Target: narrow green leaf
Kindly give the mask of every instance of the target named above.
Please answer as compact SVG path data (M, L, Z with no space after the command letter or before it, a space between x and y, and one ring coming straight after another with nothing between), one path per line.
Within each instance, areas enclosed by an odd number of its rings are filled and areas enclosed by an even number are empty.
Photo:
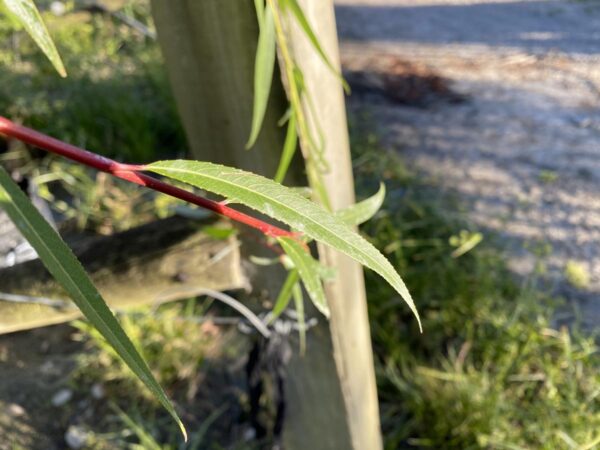
M153 376L146 363L129 339L93 284L78 260L56 232L44 219L21 190L12 180L6 171L0 166L0 209L4 210L36 251L47 269L62 286L85 316L97 329L142 382L144 383L176 421L187 440L185 428L163 390Z
M263 21L264 15L265 4L264 0L254 0L255 8L258 22L259 26L259 29L262 28Z
M41 17L37 8L32 0L2 0L6 8L14 17L18 19L28 33L44 53L56 69L60 76L66 77L66 71L64 65L56 48Z
M243 204L284 223L314 239L334 248L373 270L381 276L397 291L412 310L420 324L420 318L411 296L403 281L391 264L376 248L344 222L315 203L302 197L292 190L264 177L237 169L206 162L177 160L175 161L161 161L145 166L146 170L172 178L223 196L237 203Z
M467 253L477 246L483 239L483 235L480 233L470 233L463 231L461 235L463 241L451 254L451 258L457 258Z
M300 354L303 355L305 354L306 346L306 325L304 309L304 301L302 291L299 283L297 281L293 287L292 293L293 295L297 318L298 329L300 338Z
M295 269L290 270L282 287L279 294L272 311L270 321L271 322L278 318L288 305L292 295L292 291L294 286L299 280L298 271Z
M290 116L286 136L280 161L274 179L277 183L282 183L284 179L296 150L297 146L297 137L298 139L297 131L295 114L292 112Z
M307 252L297 240L285 237L279 237L277 240L294 264L310 298L317 309L324 315L329 318L330 313L320 276L321 268L320 264Z
M368 221L377 213L381 207L385 198L385 185L380 182L380 187L377 193L370 197L360 202L350 206L335 213L337 217L349 225L356 226Z
M292 109L293 109L290 104L290 107L287 108L285 112L280 118L277 123L277 125L281 127L282 126L286 124L289 120L292 113Z
M155 439L152 434L147 431L140 425L139 426L139 421L134 420L130 417L115 404L110 404L111 408L115 410L122 421L127 427L133 431L139 440L141 445L140 448L143 448L145 450L163 450L163 448Z
M258 43L255 59L254 78L254 94L253 113L251 131L246 147L248 149L254 145L259 134L267 107L273 76L276 52L276 46L275 29L273 17L273 11L268 3L265 8L262 20L259 20L260 28Z
M318 38L313 30L297 0L285 0L285 4L291 10L297 21L314 48L317 52L323 61L329 68L340 80L344 89L348 94L350 91L350 87L328 57L321 45Z

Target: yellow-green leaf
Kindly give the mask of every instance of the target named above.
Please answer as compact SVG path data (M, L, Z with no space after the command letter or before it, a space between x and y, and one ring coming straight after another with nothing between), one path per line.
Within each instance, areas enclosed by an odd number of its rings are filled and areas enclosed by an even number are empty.
M292 112L290 116L284 145L281 157L274 179L277 182L282 183L284 179L297 147L297 139L298 139L295 114Z
M308 294L315 307L324 315L329 318L330 313L325 294L321 281L321 268L319 262L314 259L302 246L297 240L285 237L281 237L277 239L285 252L292 261L300 276Z
M292 291L294 286L299 280L298 271L295 269L290 270L282 287L279 294L272 311L271 312L270 322L272 322L279 317L288 305L292 295Z
M1 0L6 8L23 26L28 33L44 53L56 69L60 76L66 77L66 71L63 63L53 41L50 36L37 8L32 0Z
M381 207L385 198L385 185L380 182L380 187L377 193L370 197L349 207L336 212L335 215L349 225L356 226L368 221L377 213Z
M98 330L136 375L148 388L177 422L186 437L185 429L174 408L161 387L153 376L144 359L138 352L103 299L77 259L53 228L49 225L21 190L12 180L6 171L0 166L0 209L5 211L22 234L36 251L46 268L61 285L84 315Z
M234 168L207 162L177 160L173 161L161 161L145 166L147 170L178 180L225 197L234 202L243 204L284 223L314 239L323 243L343 253L379 274L396 290L412 310L420 324L420 318L411 296L403 280L390 263L375 247L349 226L319 205L299 195L292 190L264 177Z
M264 9L262 19L259 19L260 31L255 59L254 78L254 92L253 113L251 131L249 139L246 145L246 149L252 147L256 141L260 132L267 106L272 82L276 51L275 31L272 7L268 3ZM256 14L261 14L258 10Z
M264 17L264 14L265 4L264 0L254 0L255 8L259 25L259 27L262 27L262 21Z
M300 340L300 354L304 355L306 348L306 323L304 309L304 301L302 291L299 283L297 281L292 288L292 293L295 307L296 311L298 328Z

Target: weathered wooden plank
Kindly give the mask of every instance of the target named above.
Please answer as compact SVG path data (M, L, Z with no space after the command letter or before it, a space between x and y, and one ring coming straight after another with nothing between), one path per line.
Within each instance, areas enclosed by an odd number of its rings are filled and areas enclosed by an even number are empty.
M214 218L201 221L173 217L145 225L111 236L87 239L74 246L74 250L90 274L92 279L110 306L119 309L138 305L160 303L190 297L205 289L218 290L230 290L245 287L246 283L241 267L239 245L235 236L219 241L203 231L203 227L219 225ZM44 268L38 259L0 270L0 299L3 293L58 299L66 299L62 290ZM79 316L78 310L71 307L62 308L36 303L18 303L0 300L0 334L39 327L68 321Z

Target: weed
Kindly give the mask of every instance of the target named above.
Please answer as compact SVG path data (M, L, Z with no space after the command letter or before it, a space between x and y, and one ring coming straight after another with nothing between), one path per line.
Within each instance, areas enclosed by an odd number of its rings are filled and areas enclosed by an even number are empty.
M580 289L584 289L588 287L590 283L590 274L586 266L579 262L570 260L566 263L564 272L566 279L570 284L576 288Z
M559 175L555 171L549 170L541 170L538 175L538 177L539 181L545 184L550 184L554 183L559 180Z

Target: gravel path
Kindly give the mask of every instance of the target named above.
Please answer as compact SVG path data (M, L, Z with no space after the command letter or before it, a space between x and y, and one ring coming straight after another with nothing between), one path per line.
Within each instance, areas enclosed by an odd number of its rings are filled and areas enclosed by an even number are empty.
M464 102L435 102L424 108L403 106L382 100L366 100L358 96L350 100L350 108L365 108L365 101L374 119L385 130L385 142L392 143L417 170L438 180L441 185L460 194L470 206L470 217L482 227L505 235L512 251L511 265L520 275L531 273L535 258L531 249L545 243L549 253L545 258L550 276L561 294L579 301L585 319L592 327L600 323L600 5L592 1L492 0L338 0L336 6L343 60L354 67L368 65L374 54L393 55L425 65L451 81L453 89L468 97ZM573 289L567 281L569 270L589 276L589 282L579 289Z

